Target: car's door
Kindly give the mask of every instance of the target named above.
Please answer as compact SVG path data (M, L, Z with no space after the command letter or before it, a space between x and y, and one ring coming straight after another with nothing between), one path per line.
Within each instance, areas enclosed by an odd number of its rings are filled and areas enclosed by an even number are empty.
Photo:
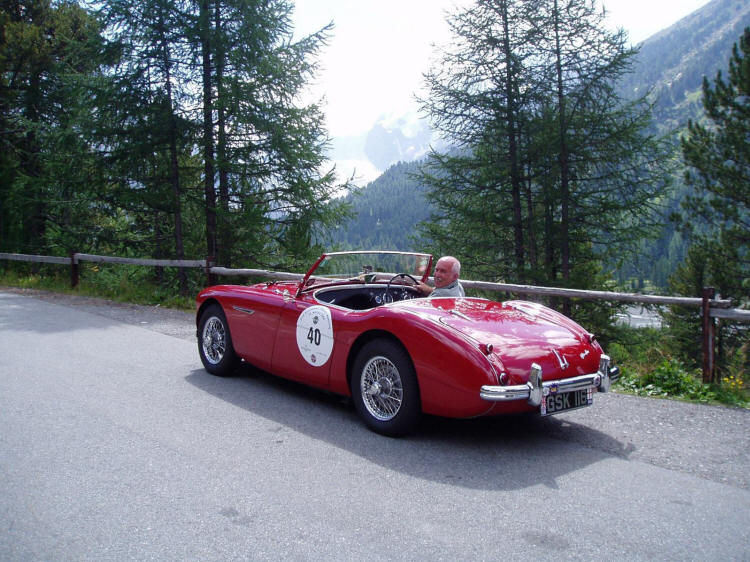
M335 339L335 325L331 308L301 298L287 301L282 311L277 332L276 344L274 348L272 363L273 372L283 376L318 386L325 386L328 380Z
M264 293L254 293L251 298L247 298L242 295L236 295L225 302L225 313L227 317L231 332L233 346L237 354L258 368L270 371L272 367L272 359L280 317L286 299L291 299L288 293L269 291Z

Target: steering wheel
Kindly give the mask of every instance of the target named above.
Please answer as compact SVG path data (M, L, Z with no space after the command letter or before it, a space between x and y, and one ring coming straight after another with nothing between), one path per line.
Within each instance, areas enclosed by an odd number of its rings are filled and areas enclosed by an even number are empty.
M398 273L392 277L388 282L384 296L384 301L389 302L393 302L393 297L390 296L390 291L391 285L393 281L400 277L403 278L409 278L414 284L415 287L421 283L411 275L404 273Z

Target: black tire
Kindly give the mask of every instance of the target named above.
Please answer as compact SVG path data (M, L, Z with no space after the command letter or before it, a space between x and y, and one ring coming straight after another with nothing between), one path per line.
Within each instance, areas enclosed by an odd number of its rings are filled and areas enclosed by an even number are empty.
M227 376L232 374L236 369L240 361L234 351L227 321L221 306L214 303L205 308L201 314L198 325L198 347L201 360L207 372L219 376Z
M398 343L385 339L377 339L366 344L359 352L354 362L350 385L355 408L366 425L375 432L389 436L402 436L414 430L421 416L421 406L418 383L414 368L406 350Z

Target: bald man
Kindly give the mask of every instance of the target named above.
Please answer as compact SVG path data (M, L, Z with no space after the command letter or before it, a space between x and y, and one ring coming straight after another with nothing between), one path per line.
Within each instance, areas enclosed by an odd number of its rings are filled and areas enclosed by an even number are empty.
M464 297L465 295L463 288L458 280L460 272L460 262L455 258L451 256L444 256L439 259L436 264L433 277L434 277L435 287L433 288L423 283L416 287L422 295L433 297Z

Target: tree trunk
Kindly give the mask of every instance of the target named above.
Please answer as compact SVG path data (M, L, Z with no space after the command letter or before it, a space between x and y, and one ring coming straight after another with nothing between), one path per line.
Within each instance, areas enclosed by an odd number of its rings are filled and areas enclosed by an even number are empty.
M214 148L213 129L211 55L211 24L209 0L201 0L200 11L200 24L202 55L203 109L203 141L204 163L204 187L205 197L207 254L209 258L215 259L217 255L216 210L216 193L214 181L215 172L214 163Z
M22 174L28 177L27 183L25 187L27 198L30 194L33 202L31 206L29 220L27 224L29 236L26 242L28 250L32 253L44 254L45 244L47 205L43 196L41 184L42 166L40 158L42 152L36 134L36 127L32 126L27 129L22 145L20 169ZM41 79L40 75L32 75L29 81L29 87L26 96L26 117L30 123L37 124L40 119L40 112L39 108L42 101ZM39 265L35 263L32 267L32 271L38 271Z
M508 19L507 2L502 2L503 46L506 68L506 84L507 98L506 117L508 129L508 154L510 170L513 217L514 247L517 275L520 282L524 282L525 260L522 210L521 182L519 173L516 114L515 83L513 71L513 55L511 51L509 33L510 29Z
M570 187L569 182L569 158L566 139L567 133L565 97L563 86L562 65L562 56L560 42L559 0L555 0L554 5L555 60L557 79L557 94L559 118L559 154L560 178L560 202L561 208L559 240L562 277L566 285L570 277L570 243L569 220ZM566 299L563 309L563 314L570 315L570 302Z
M165 76L166 94L168 109L169 129L168 133L169 141L169 181L172 189L173 199L174 228L176 259L181 260L185 259L183 234L183 229L181 209L181 193L177 147L177 127L174 109L171 79L171 67L169 46L166 37L166 31L163 19L163 12L161 12L159 21L162 47L162 62ZM187 278L185 268L178 268L179 293L185 297L188 293Z
M554 9L555 52L557 80L557 92L559 119L559 150L561 217L560 239L561 257L561 272L564 280L569 279L570 271L569 210L570 189L569 182L569 158L566 139L567 133L565 98L562 73L562 56L560 43L559 2L555 0Z
M217 1L215 8L215 28L218 36L214 45L216 73L218 144L217 145L217 164L219 175L219 252L217 258L219 264L225 267L231 267L232 246L229 201L229 180L227 154L225 97L223 89L223 79L226 55L221 38L221 18L220 3Z

